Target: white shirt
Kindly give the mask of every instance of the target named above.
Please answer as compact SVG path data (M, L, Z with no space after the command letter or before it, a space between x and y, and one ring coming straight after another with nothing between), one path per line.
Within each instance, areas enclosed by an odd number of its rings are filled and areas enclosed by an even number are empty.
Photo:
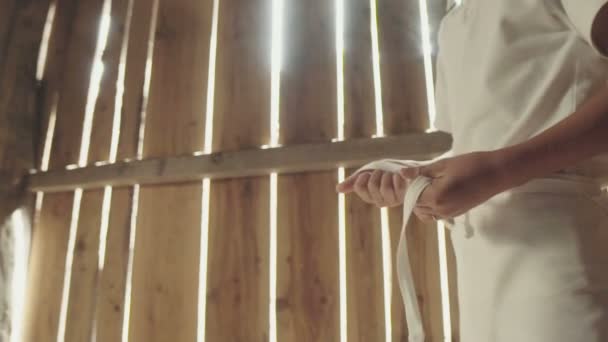
M608 0L465 0L462 5L453 6L441 22L439 30L439 49L437 59L437 84L436 88L437 116L435 123L436 128L453 134L453 154L497 149L527 140L569 116L587 99L605 85L608 79L608 56L602 56L591 41L591 28L597 13ZM602 155L568 170L573 173L595 177L608 174L608 155Z

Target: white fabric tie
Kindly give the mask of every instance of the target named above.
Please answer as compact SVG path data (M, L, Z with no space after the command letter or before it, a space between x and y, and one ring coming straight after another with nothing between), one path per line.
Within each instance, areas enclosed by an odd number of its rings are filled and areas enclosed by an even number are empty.
M412 181L408 186L404 197L403 206L403 215L402 224L396 257L398 281L404 305L406 321L409 335L408 342L424 342L425 337L421 315L413 279L407 246L406 228L412 213L420 196L426 187L431 184L431 179L423 176L419 176ZM402 168L422 166L431 162L422 162L407 160L383 159L365 165L356 171L354 174L364 171L371 171L378 169L398 174Z

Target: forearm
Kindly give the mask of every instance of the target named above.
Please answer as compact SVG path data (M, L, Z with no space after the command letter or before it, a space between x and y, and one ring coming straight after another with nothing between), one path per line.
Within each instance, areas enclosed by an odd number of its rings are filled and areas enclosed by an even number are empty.
M505 180L510 187L519 185L531 179L544 176L548 174L573 165L603 153L608 153L608 86L588 100L575 113L538 135L522 143L496 151L501 167L505 169Z

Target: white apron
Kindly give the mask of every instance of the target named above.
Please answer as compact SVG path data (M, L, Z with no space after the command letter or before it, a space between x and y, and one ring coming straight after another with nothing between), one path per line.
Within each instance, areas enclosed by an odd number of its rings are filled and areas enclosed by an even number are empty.
M557 175L553 178L538 179L498 195L453 221L451 237L456 255L461 338L462 342L608 342L608 195L601 191L598 181L579 177ZM410 184L405 195L403 210L403 223L396 259L399 285L404 303L410 342L423 342L425 337L409 261L405 229L419 195L431 181L425 177L419 177ZM395 172L404 167L429 163L386 159L365 165L355 172L377 169Z

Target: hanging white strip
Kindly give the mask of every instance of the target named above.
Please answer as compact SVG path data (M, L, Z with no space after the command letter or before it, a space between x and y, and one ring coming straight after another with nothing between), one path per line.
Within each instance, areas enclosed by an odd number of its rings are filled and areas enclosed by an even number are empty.
M399 243L396 256L397 262L397 272L399 285L404 305L406 321L409 334L408 342L424 342L425 337L422 320L413 279L407 246L406 229L410 218L418 199L426 187L432 183L430 178L421 176L416 178L408 185L403 204L403 217ZM402 168L422 166L431 162L421 162L405 160L385 159L364 165L353 174L355 174L365 171L372 171L378 169L398 174Z

